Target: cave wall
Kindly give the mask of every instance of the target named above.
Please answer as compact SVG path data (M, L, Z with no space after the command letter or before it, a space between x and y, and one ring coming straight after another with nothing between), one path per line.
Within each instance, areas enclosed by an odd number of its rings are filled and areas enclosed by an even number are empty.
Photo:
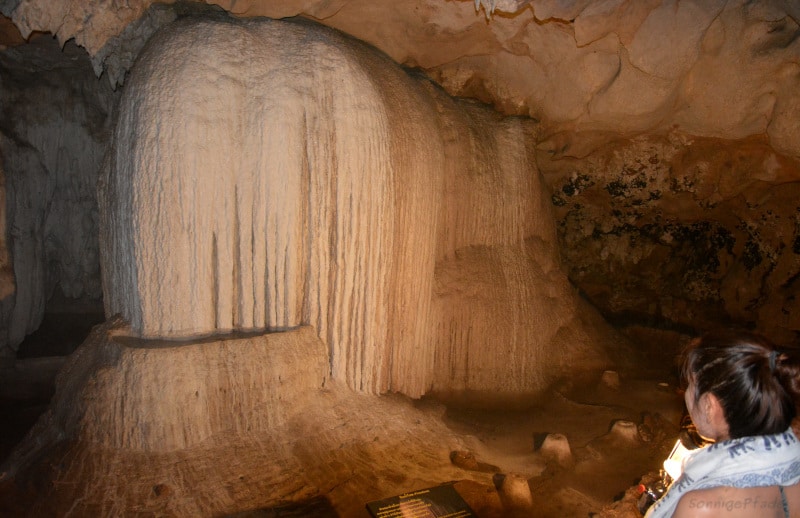
M7 319L13 309L14 296L16 290L13 267L9 250L7 216L7 206L5 180L5 174L1 166L0 169L0 315L3 315L2 321L3 325L2 329L8 329ZM7 361L14 356L12 348L7 346L9 340L6 338L3 347L0 347L0 361Z
M98 238L99 230L96 185L108 137L108 122L114 96L109 84L94 77L86 53L72 43L61 49L53 38L42 36L28 44L12 46L0 52L0 151L4 176L3 253L2 265L3 279L0 306L0 356L13 357L20 342L40 325L48 301L55 297L97 307L102 297Z
M800 75L796 57L798 45L800 6L792 0L688 0L601 1L577 0L485 1L477 11L474 0L398 0L380 3L369 0L217 0L205 2L242 17L263 16L278 18L303 15L376 46L399 63L422 68L452 95L480 98L507 114L529 115L541 121L546 135L563 131L606 130L630 135L642 132L666 131L677 125L688 134L733 139L764 133L780 154L800 155L800 139L795 122L800 114L800 102L796 95ZM121 82L148 34L172 18L163 10L152 16L153 0L102 2L71 0L54 5L48 0L4 0L0 6L26 37L33 31L49 31L63 43L71 39L88 51L98 76L103 71L111 82ZM495 13L487 19L487 4Z
M693 137L675 132L667 136L647 136L630 140L611 138L598 145L598 139L578 158L541 153L538 162L550 187L564 259L571 279L610 321L623 328L654 328L692 334L724 325L757 329L783 342L800 342L798 283L800 276L800 160L778 154L763 137L735 141Z

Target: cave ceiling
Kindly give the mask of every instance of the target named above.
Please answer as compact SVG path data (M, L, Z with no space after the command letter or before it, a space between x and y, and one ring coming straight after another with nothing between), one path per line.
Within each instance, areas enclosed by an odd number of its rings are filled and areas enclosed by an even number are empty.
M800 4L790 0L749 1L739 0L601 0L395 0L387 3L368 0L220 0L206 3L237 16L282 18L300 16L318 21L376 46L397 62L420 69L451 94L478 99L506 114L531 116L542 124L542 148L554 153L581 154L598 142L597 137L565 142L563 135L595 135L610 132L623 135L675 131L702 137L740 139L756 135L765 138L777 152L794 157L800 155L800 142L796 121L800 116L798 43ZM62 45L71 39L89 54L96 74L119 86L145 41L158 27L203 3L162 4L147 0L86 1L1 0L0 10L10 21L3 19L1 44L8 45L39 32L53 34Z

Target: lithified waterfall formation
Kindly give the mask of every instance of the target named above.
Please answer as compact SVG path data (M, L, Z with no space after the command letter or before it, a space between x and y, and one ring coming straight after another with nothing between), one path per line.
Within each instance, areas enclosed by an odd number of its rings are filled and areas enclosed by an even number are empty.
M536 125L528 119L500 117L483 105L453 100L423 77L403 69L371 47L332 30L303 22L218 17L180 20L154 36L139 57L123 92L106 175L101 184L101 242L106 312L129 320L133 332L144 338L188 339L237 331L281 330L310 324L329 349L332 378L368 394L396 391L415 397L428 393L521 395L538 393L571 370L597 370L608 362L604 351L612 334L578 299L558 264L554 226L548 199L530 155Z

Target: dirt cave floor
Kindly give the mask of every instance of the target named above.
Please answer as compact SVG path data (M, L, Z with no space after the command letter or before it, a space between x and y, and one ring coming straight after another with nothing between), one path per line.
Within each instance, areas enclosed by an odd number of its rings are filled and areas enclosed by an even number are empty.
M309 403L308 418L296 418L270 433L234 434L181 451L153 454L113 451L105 447L66 440L48 445L34 464L0 481L0 516L112 516L369 517L367 502L450 483L479 517L638 517L636 484L659 469L677 439L683 403L671 365L616 378L613 372L588 386L556 389L543 403L527 408L480 410L450 407L427 399L413 400L393 394L381 397L356 395L332 382ZM18 428L31 421L31 412L43 408L38 398L34 406L22 401L18 415L11 406L4 407L3 435L19 434ZM530 492L532 505L517 505L520 483ZM497 473L506 476L499 488ZM11 450L4 444L4 458Z

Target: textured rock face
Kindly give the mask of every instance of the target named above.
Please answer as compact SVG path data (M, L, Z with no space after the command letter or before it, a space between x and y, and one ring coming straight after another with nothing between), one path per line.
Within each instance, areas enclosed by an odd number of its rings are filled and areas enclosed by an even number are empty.
M279 333L236 335L189 342L137 339L117 318L95 327L81 347L67 359L58 377L56 394L50 406L29 435L0 466L0 508L7 516L120 516L136 514L179 516L261 516L355 517L367 515L364 503L453 481L456 489L481 518L507 518L518 504L533 501L539 516L631 517L635 511L635 487L621 503L618 496L635 477L661 462L675 443L670 424L680 420L682 399L671 390L659 390L649 381L623 379L615 391L594 384L569 393L558 392L536 407L522 411L482 412L457 410L429 400L415 401L398 395L364 396L329 378L327 349L311 327L303 327ZM560 436L555 449L567 447L564 467L554 465L560 452L530 444L542 429L555 430L546 437ZM624 422L629 438L616 433Z
M307 512L297 512L298 516L359 516L367 501L400 491L435 485L442 481L478 477L451 465L447 456L452 449L465 448L465 438L450 431L437 412L422 412L400 398L362 397L328 378L328 352L313 329L307 327L275 334L240 336L186 343L144 341L131 337L128 327L112 321L97 327L61 370L53 403L24 441L0 467L0 509L13 516L122 515L145 512L175 516L222 516L276 506L309 501ZM9 474L22 481L41 469L53 483L36 490L35 502L17 486L9 493Z
M453 94L482 98L508 113L531 115L541 120L548 131L594 129L608 129L625 133L670 129L677 125L688 134L735 139L754 134L767 134L778 152L800 155L800 136L794 123L800 112L800 102L795 94L800 76L796 60L800 6L791 0L748 2L741 0L687 1L659 0L635 1L537 0L529 2L513 0L483 2L478 12L473 1L407 0L379 3L368 0L303 0L263 1L219 0L212 3L240 16L309 16L376 46L401 63L419 66ZM97 73L108 68L111 80L121 81L153 19L136 26L153 0L97 3L85 0L74 0L54 5L47 0L8 0L2 11L12 18L26 36L33 30L52 31L63 43L72 37L93 56ZM483 14L494 10L496 14L488 22Z
M454 102L423 78L411 76L369 47L320 26L265 20L238 21L224 17L179 21L152 39L136 65L122 96L104 189L102 242L106 314L121 314L142 337L194 337L233 330L282 329L309 323L331 349L332 375L355 389L370 392L399 391L415 397L430 391L517 394L537 393L565 373L568 361L595 372L603 359L602 346L611 338L603 325L578 318L578 301L558 266L552 215L527 149L534 128L519 119L502 120L484 106Z
M144 452L166 452L189 448L214 441L222 434L264 433L276 428L284 427L306 407L313 394L325 387L329 372L327 350L308 326L289 332L182 344L138 340L125 334L125 328L110 328L110 339L98 341L78 352L89 361L74 358L66 368L64 396L71 397L84 391L92 397L70 402L59 401L53 406L64 416L52 416L63 426L75 426L64 432L71 436L117 450ZM94 378L92 383L84 385L89 376Z
M107 138L107 118L113 99L111 89L91 76L88 60L79 48L69 44L61 53L52 38L40 37L27 45L11 47L0 53L0 152L4 177L1 249L0 258L0 356L13 356L19 343L40 325L47 300L54 295L98 304L101 298L96 185Z
M611 321L624 326L652 326L692 333L696 330L730 324L759 328L777 340L792 342L800 335L797 293L800 263L800 161L779 155L763 140L726 141L696 138L674 133L669 136L607 141L579 158L551 157L543 151L538 162L551 187L564 258L572 278Z
M590 150L579 148L596 133L612 134L620 142L647 134L661 139L669 133L731 142L725 149L735 150L738 141L761 138L780 160L798 157L798 34L799 4L790 0L744 1L680 1L494 0L475 3L471 1L407 0L377 3L370 0L340 0L224 1L214 4L238 16L305 16L342 30L385 51L395 61L420 68L450 93L485 100L503 113L530 115L538 121L539 149L549 158L582 159ZM54 3L44 0L1 0L0 11L14 20L0 18L0 45L15 45L32 31L52 31L62 44L72 39L87 50L100 81L119 85L151 33L180 14L200 8L204 3L157 5L148 0L100 3L83 0ZM612 312L603 304L606 315L645 314L644 321L673 322L663 312L652 303L650 285L681 286L684 282L675 278L617 283L600 255L590 256L572 248L582 237L566 235L580 225L561 226L564 258L570 263L571 277L586 293L604 292L616 301ZM787 310L784 304L764 303L774 295L764 292L756 304L732 299L709 304L718 321L756 322L765 329L780 319L775 312ZM655 256L640 252L620 256L614 272L648 269L647 279L662 270L684 279L685 256L672 246L666 255ZM22 264L14 282L21 293L50 293L45 283ZM725 274L731 287L740 273L744 284L766 290L792 290L782 282L755 282L745 267ZM786 244L780 253L786 280L793 276L786 235L773 234L766 224L759 229L760 239ZM605 190L597 200L580 199L598 220L614 221L617 217L608 206L602 210ZM581 173L595 178L598 185L617 173L602 162L581 168ZM723 183L773 182L743 168L734 176L720 172ZM16 341L36 324L36 311L26 311L12 335ZM696 203L681 205L686 220L707 221L708 212ZM736 235L738 218L729 215L711 225ZM637 217L657 218L657 211L645 216L645 212L672 199L667 194L662 202L641 204ZM98 281L72 270L66 276L96 286ZM61 148L61 156L81 155L84 143L74 142L78 149ZM651 155L633 143L626 152L643 151L636 159L646 163ZM4 164L7 178L29 174L14 167ZM10 321L10 299L4 299L0 314ZM86 270L82 261L64 261L60 266ZM732 262L740 261L745 246L732 248ZM768 210L789 214L794 206L776 207L769 202ZM731 288L722 290L719 296L748 297ZM557 191L569 183L563 178L551 184ZM706 316L699 317L693 330L710 322ZM43 300L35 300L29 307L42 308ZM776 181L785 187L798 179ZM16 210L10 197L9 213ZM3 354L14 354L8 346ZM5 161L13 154L6 150Z
M0 315L3 315L4 329L7 329L7 319L13 308L13 304L15 291L15 281L8 241L6 237L8 235L6 190L5 185L5 175L1 167L0 170ZM7 346L8 342L8 338L0 349L0 358L7 357L13 357L13 349Z

